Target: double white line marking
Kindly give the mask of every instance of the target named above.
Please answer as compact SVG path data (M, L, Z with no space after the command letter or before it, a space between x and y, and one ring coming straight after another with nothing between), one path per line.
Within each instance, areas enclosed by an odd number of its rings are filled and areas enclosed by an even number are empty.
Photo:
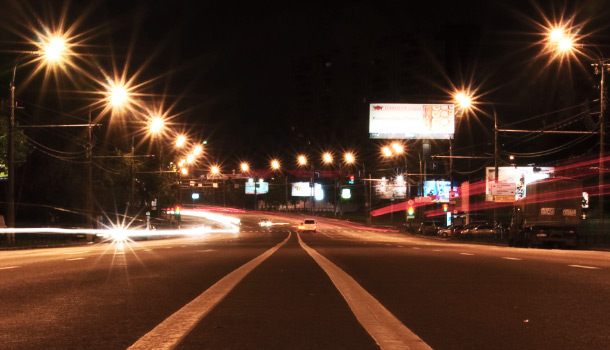
M363 288L350 276L323 256L305 244L297 234L300 246L311 256L326 273L343 296L354 314L360 323L382 349L431 349L428 345L410 330ZM174 349L186 335L247 275L288 241L291 236L292 232L284 241L239 268L223 278L199 296L172 315L132 345L129 349Z

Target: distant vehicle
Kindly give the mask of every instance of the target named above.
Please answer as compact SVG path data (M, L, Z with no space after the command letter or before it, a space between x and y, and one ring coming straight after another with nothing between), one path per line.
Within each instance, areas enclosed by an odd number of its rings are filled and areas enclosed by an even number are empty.
M316 220L312 219L306 219L298 225L298 232L305 232L310 231L316 233L317 231L317 224Z
M444 228L439 229L437 232L438 235L444 237L451 237L449 236L459 237L464 227L460 225L456 225L456 226ZM452 227L453 229L453 235L452 232Z
M259 226L264 227L268 227L272 226L272 222L271 220L267 218L264 218L259 221Z
M464 236L468 237L475 236L490 236L494 234L495 232L493 228L493 225L485 223L483 224L477 224L469 225L461 231L461 235Z
M536 246L551 245L559 247L566 246L577 246L579 237L577 229L581 221L582 201L582 181L568 178L552 178L527 184L526 196L515 203L513 216L509 234L509 246Z
M425 235L436 235L439 228L439 224L435 222L423 222L420 226L418 230L418 233Z

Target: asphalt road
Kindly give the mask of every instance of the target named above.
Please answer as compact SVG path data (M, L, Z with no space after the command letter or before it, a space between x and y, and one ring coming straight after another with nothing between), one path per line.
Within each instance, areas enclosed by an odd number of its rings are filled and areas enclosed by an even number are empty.
M116 244L106 243L75 247L0 252L0 349L140 349L163 348L194 349L376 349L432 348L437 349L608 349L610 342L610 252L525 249L476 245L376 231L348 223L326 219L319 221L317 233L296 233L297 217L268 216L275 225L261 229L256 215L240 215L242 222L239 233L213 232L203 235ZM204 219L184 216L183 228L201 224Z

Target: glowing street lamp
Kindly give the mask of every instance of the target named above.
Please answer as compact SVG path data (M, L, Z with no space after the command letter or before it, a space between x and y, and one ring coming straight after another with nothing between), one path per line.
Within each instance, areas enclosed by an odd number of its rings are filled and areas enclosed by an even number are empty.
M114 81L110 81L108 85L106 94L108 103L113 110L121 109L127 107L130 97L127 87L121 82Z
M280 162L277 160L275 159L271 161L271 165L272 169L277 170L281 169L280 168Z
M220 172L220 168L217 166L212 166L210 170L211 174L216 175L218 175Z
M353 164L355 162L355 158L353 154L348 152L349 153L345 153L345 162L348 164Z
M303 155L299 155L298 158L298 164L302 166L306 165L307 163L307 158Z
M199 156L203 151L203 147L201 145L197 145L193 150L193 154L196 156Z
M180 169L180 170L182 174L183 175L187 175L188 173L188 169L184 167Z
M248 163L244 162L242 162L240 166L241 166L241 171L243 172L247 172L249 171L249 167Z
M62 61L66 52L67 46L65 41L63 38L56 36L49 38L49 41L42 46L42 54L44 58L47 63L54 63Z
M323 159L324 163L329 164L333 162L333 157L331 153L327 152L323 154Z
M404 148L403 145L397 142L392 143L392 148L396 154L402 154L404 152Z
M188 164L192 164L194 162L195 158L196 157L192 154L188 154L187 157L186 161Z
M386 157L390 157L394 154L389 146L384 146L382 149L382 154Z
M186 137L183 135L179 135L181 136L178 136L175 143L176 147L180 148L184 146L186 142Z
M158 116L153 116L150 120L149 125L149 129L151 133L151 134L155 135L161 133L165 126L165 123L163 118Z

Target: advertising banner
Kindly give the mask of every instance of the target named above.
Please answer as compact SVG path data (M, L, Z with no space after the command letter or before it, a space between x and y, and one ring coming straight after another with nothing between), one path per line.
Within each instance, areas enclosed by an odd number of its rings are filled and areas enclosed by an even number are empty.
M256 182L252 181L248 181L245 185L245 194L264 194L268 193L269 187L269 186L268 182L262 182L260 181Z
M554 167L517 167L511 166L507 167L498 167L499 174L497 184L495 181L495 167L486 167L486 201L494 201L507 202L509 196L517 200L526 197L526 187L529 183L548 178L554 171Z
M382 199L401 199L406 198L407 188L406 183L403 177L399 176L394 179L389 179L383 178L375 184L375 190L376 196Z
M453 138L455 113L454 104L370 104L369 135L371 139L446 139Z
M292 184L292 188L291 195L294 197L312 197L312 189L309 182L297 182ZM313 192L315 200L320 201L324 199L324 192L321 184L315 182L314 186L315 190Z
M451 185L450 181L444 180L429 180L424 182L424 196L431 198L432 201L440 202L444 203L448 203L450 199ZM459 186L455 182L453 188L454 193L454 197L459 197Z

